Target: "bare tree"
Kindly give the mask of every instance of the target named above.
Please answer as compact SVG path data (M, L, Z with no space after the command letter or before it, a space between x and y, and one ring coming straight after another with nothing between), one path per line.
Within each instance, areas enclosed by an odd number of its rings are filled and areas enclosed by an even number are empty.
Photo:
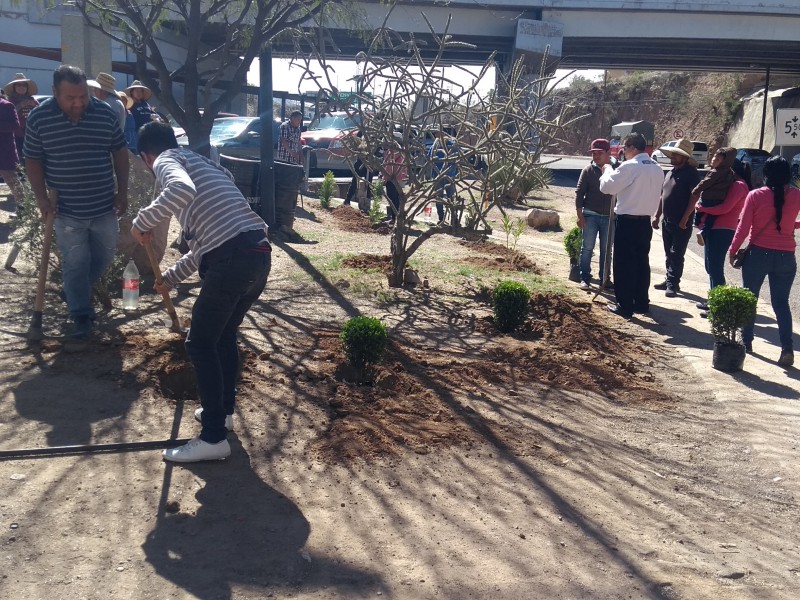
M278 35L319 18L334 19L354 19L355 11L345 0L75 0L75 4L89 24L131 50L135 56L137 77L153 90L161 103L186 130L190 143L197 147L206 147L213 120L219 111L241 92L250 66L262 48ZM186 49L185 60L175 68L170 67L156 36L171 32L181 37ZM177 82L183 85L183 104L177 101L174 88Z
M482 97L475 91L479 80L496 64L492 55L476 76L464 67L453 66L465 76L444 76L445 51L464 45L448 34L450 19L443 34L437 34L423 13L437 51L432 58L423 59L421 44L414 35L404 36L386 26L392 11L388 11L383 26L376 30L366 50L357 56L359 72L355 79L356 89L348 109L359 129L342 140L343 150L351 164L359 160L397 189L399 196L391 239L392 270L388 280L391 286L402 286L407 261L421 245L437 233L460 233L466 228L479 235L492 232L485 218L490 210L511 195L546 185L547 177L539 163L540 154L561 137L562 129L576 119L567 119L563 112L546 120L545 113L553 87L552 77L542 72L530 77L520 60L506 77L498 76L499 86L489 97ZM414 219L437 200L445 203L451 216L447 221L421 231L414 229ZM326 68L323 76L312 76L311 59L326 62L322 53L310 52L305 69L329 97L339 97ZM441 141L444 150L431 151L428 132L450 129L456 133L451 141ZM440 198L443 187L452 184L458 193L452 198Z

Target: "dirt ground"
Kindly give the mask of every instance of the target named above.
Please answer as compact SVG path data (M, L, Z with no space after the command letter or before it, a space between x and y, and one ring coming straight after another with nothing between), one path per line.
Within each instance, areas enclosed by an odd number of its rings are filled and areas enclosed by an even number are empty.
M784 405L723 403L671 338L655 327L620 321L589 296L568 288L561 233L526 231L513 252L500 237L479 244L437 235L412 263L430 285L392 291L385 285L389 239L386 231L373 229L350 207L324 210L307 198L296 223L301 243L276 243L271 283L242 326L242 382L230 460L179 467L161 462L157 448L134 452L104 451L0 458L1 598L21 599L293 598L502 599L535 598L796 598L800 592L796 379L783 390ZM139 310L127 315L118 306L100 315L98 336L87 346L72 346L55 337L32 347L25 340L35 284L34 265L18 260L16 273L0 271L0 412L1 450L155 441L195 436L196 389L185 353L156 297L144 295ZM350 382L337 336L344 321L357 313L380 317L391 333L387 355L364 386ZM499 279L520 276L537 280L526 327L512 336L494 330L486 288ZM46 296L45 329L54 335L63 332L65 310L53 285ZM541 197L570 225L572 190L555 187ZM189 280L174 294L179 314L188 315L199 285ZM4 212L0 238L5 241L10 225Z

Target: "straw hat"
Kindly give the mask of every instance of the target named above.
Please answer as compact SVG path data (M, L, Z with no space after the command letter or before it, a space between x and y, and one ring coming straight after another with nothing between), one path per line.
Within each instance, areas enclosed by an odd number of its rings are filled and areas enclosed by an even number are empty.
M678 154L687 158L690 166L697 167L698 165L697 161L693 158L692 153L694 149L693 143L687 139L683 138L678 141L678 145L669 147L665 145L658 150L668 157L670 157L674 154Z
M25 77L24 73L17 73L14 79L3 87L3 88L7 95L11 95L14 91L13 88L15 84L20 83L25 83L29 86L27 91L28 95L33 95L37 94L38 90L37 84L33 81Z
M87 80L87 85L104 91L110 94L116 94L115 86L116 82L115 78L111 75L102 72L97 75L96 79Z
M124 92L120 91L116 92L118 96L127 110L131 109L133 105L133 100Z
M136 89L141 89L143 92L143 99L148 100L152 95L151 90L140 82L139 80L135 80L129 87L124 90L127 95L132 97L131 90Z

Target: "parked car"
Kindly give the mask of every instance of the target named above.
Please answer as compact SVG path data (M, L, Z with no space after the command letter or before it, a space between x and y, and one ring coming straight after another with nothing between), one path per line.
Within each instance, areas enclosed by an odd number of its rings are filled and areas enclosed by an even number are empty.
M249 123L240 132L233 136L222 139L214 144L221 154L229 156L260 160L261 154L261 145L262 123L260 117L249 117ZM277 148L280 131L280 122L276 120L272 120L272 126L273 148Z
M342 142L343 137L358 127L358 115L352 116L346 112L333 112L331 113L324 113L312 120L307 130L301 134L301 144L313 150L310 159L310 168L313 169L350 171Z
M180 145L185 145L189 142L185 139L186 134L184 128L180 126L173 116L165 120L172 128ZM238 117L238 114L221 112L217 115L216 119L231 117ZM204 109L199 109L200 114L202 115ZM181 142L181 138L185 138L183 142Z
M736 158L743 162L750 165L752 173L752 183L754 189L763 185L763 168L764 164L771 154L765 150L749 148L742 148L737 151Z
M699 168L704 168L708 161L708 147L706 143L692 140L693 148L692 156L698 164ZM668 157L658 149L653 152L651 156L657 163L667 165L671 164L669 157ZM673 147L678 145L678 140L671 140L661 146L662 147Z
M791 164L791 171L793 182L795 186L800 187L800 169L800 152L792 157Z

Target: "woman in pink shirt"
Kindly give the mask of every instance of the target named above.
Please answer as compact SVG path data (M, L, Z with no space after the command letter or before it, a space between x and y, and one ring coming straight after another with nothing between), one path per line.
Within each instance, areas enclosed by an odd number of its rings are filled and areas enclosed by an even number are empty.
M750 236L750 250L742 268L743 285L758 296L765 278L769 277L771 301L778 326L781 349L778 365L789 366L793 365L792 318L789 303L789 293L797 271L794 233L797 218L800 211L800 190L789 186L791 176L789 163L783 157L771 157L764 165L764 187L751 191L746 198L742 215L729 250L729 258L732 264L733 257L746 238ZM754 321L743 328L743 340L748 352L752 352L752 342L754 335Z
M716 215L711 227L702 227L701 232L704 244L704 256L705 268L709 276L710 288L726 284L724 269L726 253L731 244L734 235L745 198L750 189L750 174L747 170L747 166L737 159L731 167L738 177L731 185L723 202L715 206L703 206L699 200L696 205L696 210L702 216L701 227L705 220L705 215ZM700 302L696 305L703 311L707 312L707 302ZM700 316L707 316L704 312Z

